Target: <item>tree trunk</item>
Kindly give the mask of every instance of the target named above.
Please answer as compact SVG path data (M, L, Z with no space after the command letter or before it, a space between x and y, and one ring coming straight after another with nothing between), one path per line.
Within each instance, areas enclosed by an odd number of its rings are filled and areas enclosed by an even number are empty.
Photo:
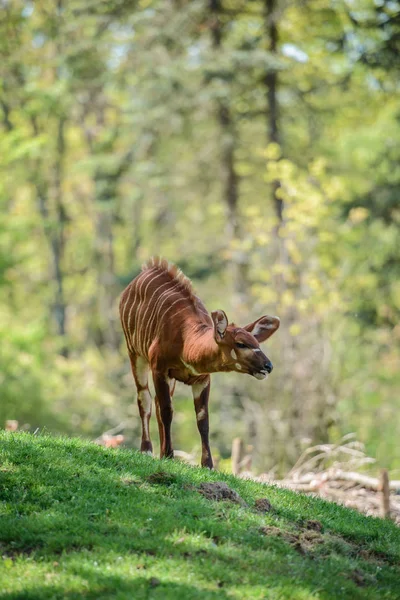
M67 329L66 306L64 288L63 260L65 247L65 225L68 219L64 208L62 187L63 175L63 166L65 150L65 140L64 135L65 119L61 116L57 124L57 141L55 162L53 166L54 177L50 186L46 179L46 175L43 171L43 164L38 158L36 165L33 181L35 187L39 211L42 218L44 231L50 247L52 267L52 276L56 285L54 301L52 305L52 312L58 334L62 339L60 354L67 358L68 350L65 341ZM39 135L39 128L36 118L31 118L35 137ZM53 205L53 210L49 208L49 199Z
M67 221L66 213L63 202L63 193L62 186L64 170L65 139L64 135L65 119L60 117L57 128L57 146L56 161L54 167L54 180L53 189L55 209L57 221L52 244L54 271L56 283L56 294L54 306L54 314L58 329L58 334L63 337L66 335L66 307L64 293L64 281L62 264L65 247L65 225ZM64 342L60 353L67 357L68 351Z
M278 121L279 117L279 109L277 96L278 78L277 71L273 69L268 69L265 75L265 84L267 91L268 121L267 125L268 129L268 142L280 145L280 134ZM277 6L276 0L265 0L265 24L267 37L269 44L269 52L273 55L277 54L278 35L277 16L276 12ZM272 183L272 194L275 211L278 221L278 231L283 221L283 202L279 195L279 190L281 186L280 181L276 179Z
M223 195L227 210L227 225L226 229L229 242L240 240L242 236L238 211L239 191L239 182L235 166L235 151L236 133L228 99L219 99L217 103L217 118L221 132L221 162L224 184ZM235 295L240 304L244 300L246 288L247 270L247 258L241 250L237 251L232 263L234 288ZM217 57L222 45L222 28L220 19L222 13L221 0L210 0L210 9L212 18L211 29L212 46Z
M283 232L284 220L284 203L280 193L282 186L280 179L274 179L271 184L272 200L277 221L274 231L276 261L280 266L275 275L273 281L276 290L278 310L285 324L280 333L284 359L287 368L295 363L296 357L296 351L294 339L289 332L290 325L295 321L294 307L290 307L285 310L282 304L282 299L287 288L287 272L290 267L290 261ZM283 448L281 440L273 444L277 449L276 459L278 463L285 463L289 457L295 460L298 450L298 442L300 433L299 424L300 415L299 408L299 395L292 371L283 374L284 385L281 392L283 398L288 403L286 417L289 422L290 438ZM279 123L279 106L278 93L279 79L277 70L269 67L265 74L264 80L266 91L267 117L267 144L277 144L281 146L281 133ZM273 57L277 57L279 36L278 23L278 0L264 0L264 17L266 38L269 52Z
M281 266L280 272L276 275L274 283L276 287L278 304L279 304L286 287L286 282L285 271L289 266L289 257L287 252L285 240L282 236L282 229L284 222L284 205L283 200L280 195L281 183L280 179L274 179L271 184L272 197L277 223L274 231L274 235L277 255L277 259ZM278 74L276 70L269 68L265 75L264 81L266 89L267 117L267 143L281 145L281 137L279 123L278 80ZM268 47L269 51L273 56L277 56L278 52L278 40L279 36L278 29L277 0L264 0L265 20L265 29L268 42Z
M97 303L99 320L98 327L98 338L100 345L104 343L113 349L117 349L119 345L119 339L116 308L117 284L115 272L114 237L113 233L116 210L116 201L118 194L118 186L121 179L130 166L133 156L133 151L129 150L121 159L119 163L115 168L108 170L103 168L97 169L94 176L95 190L96 223L95 256L98 276ZM95 157L97 152L109 151L111 157L114 147L104 148L100 141L97 146L92 146L92 151Z

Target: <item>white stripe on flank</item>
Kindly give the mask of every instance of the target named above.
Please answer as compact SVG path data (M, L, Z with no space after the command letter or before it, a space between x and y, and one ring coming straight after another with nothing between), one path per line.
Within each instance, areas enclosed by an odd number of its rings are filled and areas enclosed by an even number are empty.
M161 318L157 328L155 337L159 337L160 335L160 328L163 326L164 322ZM175 317L182 312L190 308L190 306L186 305L175 313L174 316ZM183 299L181 298L180 298L174 302L171 306L172 306L181 300ZM165 314L164 312L164 314L163 317Z
M164 275L164 271L162 271L157 274L152 273L153 277L147 281L143 294L144 295L140 299L137 310L134 312L137 317L135 320L135 330L133 333L134 346L137 348L138 352L140 352L140 334L141 332L139 318L140 320L140 311L145 300L147 290L151 283L161 276ZM140 290L140 295L141 297L141 292L143 288L144 283L143 281Z
M138 307L136 311L137 318L136 319L136 327L135 340L139 354L141 352L142 334L142 317L141 312L146 303L147 297L147 292L152 283L165 274L162 270L161 273L157 267L156 270L152 278L147 281L143 291L143 286L141 287L140 300Z
M164 317L175 304L182 300L187 300L182 296L179 298L170 305L166 310L163 316ZM182 310L185 308L189 308L191 307L187 304L182 309ZM180 312L182 311L178 311L178 313L175 313L174 317L175 316Z
M178 301L184 300L185 299L180 290L173 291L174 288L181 286L180 282L176 282L172 288L162 293L155 303L154 310L151 316L151 320L155 322L156 326L156 330L158 330L157 323L159 323L160 314L163 306L166 300L170 297L174 295L179 294L179 298L174 304Z
M165 316L172 307L179 302L186 299L181 296L178 299L169 306L163 315L163 318L165 318ZM189 305L186 305L173 316L175 316L184 310L190 308ZM161 320L158 325L157 332L157 336L159 336L160 328L162 324L162 320Z
M142 326L144 330L143 341L143 346L148 345L147 335L151 333L151 325L154 321L157 325L157 318L156 314L161 300L165 301L164 300L173 295L180 292L172 290L180 284L177 281L173 286L161 293L155 302L151 312L150 316L147 323L145 325L142 318ZM159 291L164 285L159 287L156 291ZM169 280L168 284L172 284ZM144 347L144 351L146 350Z
M126 301L122 312L121 319L126 337L128 348L133 354L134 350L131 341L130 337L129 326L129 317L127 323L125 320L126 311L127 307L128 306L131 299L132 293L133 292L135 287L132 280L130 286L129 293L128 293ZM132 304L134 303L132 300ZM130 310L129 313L130 315Z
M185 306L181 308L181 309L174 313L174 317L175 317L179 314L185 310L189 309L191 307L187 305L185 305ZM178 302L180 300L177 300L177 301L172 304L174 304ZM165 315L167 313L164 313L164 314ZM169 308L168 310L166 312L168 312Z
M132 352L132 349L129 338L127 334L126 325L124 320L124 316L126 307L129 300L130 294L132 290L132 287L130 283L130 287L125 304L123 306L120 310L120 312L121 322L129 353L130 352Z
M143 346L149 346L148 342L151 340L147 340L148 333L152 332L151 331L151 325L156 308L157 305L161 297L173 291L171 290L178 285L176 284L174 285L160 294L152 307L152 303L151 305L154 295L159 292L161 289L167 285L171 285L172 282L169 280L156 289L150 299L148 305L144 314L142 318L142 326L144 331L143 340ZM145 321L145 317L150 307L151 311L147 324ZM149 332L149 327L150 327L150 331Z
M133 300L128 314L127 325L126 325L132 348L133 351L134 349L133 336L131 324L131 316L133 307L136 303L136 299L140 300L140 291L144 282L150 274L153 274L153 269L150 269L148 273L141 273L138 279L142 278L142 281L138 282L137 289L133 284L131 289L135 289L136 295L134 300ZM136 318L135 321L136 323Z
M153 297L164 287L172 283L171 282L170 280L160 286L156 288L149 300L148 300L146 308L142 318L143 323L147 322L146 321L146 317L148 310L153 308L151 302L152 304Z

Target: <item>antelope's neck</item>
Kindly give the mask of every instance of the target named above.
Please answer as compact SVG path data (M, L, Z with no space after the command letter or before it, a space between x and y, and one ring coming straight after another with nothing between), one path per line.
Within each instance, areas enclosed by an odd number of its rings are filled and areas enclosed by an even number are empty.
M197 373L202 374L211 373L223 370L223 356L219 347L214 338L214 332L213 327L199 327L195 324L188 330L184 345L182 358L184 362L190 364Z

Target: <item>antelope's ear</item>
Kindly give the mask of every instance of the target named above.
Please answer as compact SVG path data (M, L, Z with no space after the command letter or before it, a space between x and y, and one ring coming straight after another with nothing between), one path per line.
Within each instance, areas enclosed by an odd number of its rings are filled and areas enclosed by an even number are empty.
M228 320L226 315L223 310L212 311L211 315L214 325L214 336L217 343L219 343L223 338L225 334L228 324Z
M280 319L277 317L273 317L266 315L251 323L247 325L243 328L250 333L256 338L259 343L261 343L268 339L272 335L273 335L280 325Z

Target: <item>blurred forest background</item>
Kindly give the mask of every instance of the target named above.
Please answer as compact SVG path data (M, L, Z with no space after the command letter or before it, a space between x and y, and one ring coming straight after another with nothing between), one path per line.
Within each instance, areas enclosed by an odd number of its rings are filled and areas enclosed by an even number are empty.
M223 308L231 320L243 324L265 313L281 316L281 329L265 346L275 370L266 384L238 374L218 374L213 377L211 403L211 437L214 454L229 458L232 438L238 435L254 447L254 469L285 472L307 445L335 440L353 430L382 467L400 468L400 77L400 2L392 0L0 0L0 423L16 418L23 427L92 438L122 422L127 446L139 446L139 424L135 390L117 312L119 294L149 256L157 253L180 265L210 310ZM175 449L197 452L200 448L189 387L177 386L173 432ZM152 416L153 441L157 441L157 426Z

